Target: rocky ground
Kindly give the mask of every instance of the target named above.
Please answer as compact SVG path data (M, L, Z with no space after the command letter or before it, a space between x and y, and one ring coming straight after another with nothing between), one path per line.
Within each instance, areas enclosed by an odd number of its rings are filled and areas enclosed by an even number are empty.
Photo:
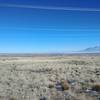
M100 100L100 56L78 55L80 56L66 56L62 55L64 56L48 56L42 57L44 56L38 57L11 57L0 57L0 100Z

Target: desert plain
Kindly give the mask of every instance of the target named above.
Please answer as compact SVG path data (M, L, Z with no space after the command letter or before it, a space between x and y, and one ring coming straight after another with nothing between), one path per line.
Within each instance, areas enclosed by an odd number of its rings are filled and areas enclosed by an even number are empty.
M87 54L78 54L72 55L49 55L21 56L20 55L16 56L0 56L0 100L100 100L100 54L93 54L95 55Z

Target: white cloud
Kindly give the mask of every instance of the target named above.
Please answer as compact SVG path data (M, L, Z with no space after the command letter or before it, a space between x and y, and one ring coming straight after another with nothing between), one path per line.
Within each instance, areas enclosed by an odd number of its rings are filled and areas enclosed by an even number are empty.
M9 7L20 8L24 8L35 9L48 10L57 10L70 11L83 11L96 12L100 12L100 9L98 8L87 8L73 7L61 7L47 6L41 6L27 5L23 5L9 4L0 4L0 7Z

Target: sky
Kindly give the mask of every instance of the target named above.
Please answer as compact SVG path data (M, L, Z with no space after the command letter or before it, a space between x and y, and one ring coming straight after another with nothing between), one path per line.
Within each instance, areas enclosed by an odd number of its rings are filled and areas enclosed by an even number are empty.
M100 0L0 0L0 52L3 53L65 53L74 51L78 51L92 46L100 45Z

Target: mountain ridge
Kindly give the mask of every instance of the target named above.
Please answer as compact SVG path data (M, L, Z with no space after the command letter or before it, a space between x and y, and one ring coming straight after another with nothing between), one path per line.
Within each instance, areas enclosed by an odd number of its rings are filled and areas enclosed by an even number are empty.
M83 50L79 51L80 52L93 53L100 53L100 45L98 46L90 47Z

